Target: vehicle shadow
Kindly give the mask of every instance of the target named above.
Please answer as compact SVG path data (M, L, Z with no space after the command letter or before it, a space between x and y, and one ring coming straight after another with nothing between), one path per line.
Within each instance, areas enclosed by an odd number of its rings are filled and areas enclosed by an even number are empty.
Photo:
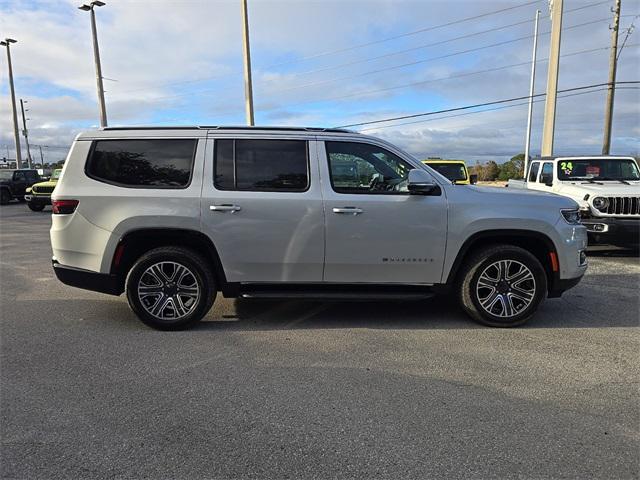
M482 329L487 328L472 321L460 308L456 299L450 296L439 296L424 301L402 302L319 302L233 299L233 311L215 319L215 310L194 328L206 330L254 330L337 329L343 328L396 329L428 330L433 329ZM556 299L549 299L542 304L538 312L527 324L519 328L530 329L571 328L613 328L638 326L637 305L618 315L608 315L604 312L593 311L584 301L588 294Z

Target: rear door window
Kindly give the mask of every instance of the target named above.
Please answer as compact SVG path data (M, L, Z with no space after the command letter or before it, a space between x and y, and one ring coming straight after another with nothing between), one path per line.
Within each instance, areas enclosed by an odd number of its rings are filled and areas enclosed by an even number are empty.
M121 140L99 140L94 142L86 167L86 172L88 176L96 180L120 186L143 188L185 188L190 184L197 139L123 139Z
M547 162L545 162L542 167L542 170L540 176L539 182L541 183L545 183L553 181L553 163Z
M223 190L267 191L298 192L307 191L309 184L308 150L306 141L300 140L278 140L220 139L215 141L215 149L214 182L216 189Z

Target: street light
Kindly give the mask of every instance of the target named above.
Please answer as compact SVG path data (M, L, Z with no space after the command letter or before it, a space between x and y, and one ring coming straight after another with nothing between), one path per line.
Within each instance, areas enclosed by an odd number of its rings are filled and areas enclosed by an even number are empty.
M0 46L5 46L7 50L8 69L9 77L11 100L13 118L14 134L14 138L16 153L16 167L21 169L22 163L20 145L18 121L17 116L17 111L14 86L12 64L10 50L10 44L17 43L17 40L9 38L4 38L6 40L0 41Z
M100 115L100 123L101 127L107 127L107 119L103 85L103 81L97 35L96 28L95 14L94 7L100 7L105 5L104 1L94 0L78 7L80 10L91 12L91 21L93 45L97 87L99 111Z

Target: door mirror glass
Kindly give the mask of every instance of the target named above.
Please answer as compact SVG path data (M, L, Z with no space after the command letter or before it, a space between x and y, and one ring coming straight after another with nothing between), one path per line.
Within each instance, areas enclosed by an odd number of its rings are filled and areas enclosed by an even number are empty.
M411 195L440 195L440 188L426 171L419 169L413 169L409 171L408 180L408 189Z
M540 183L542 183L546 185L547 186L552 186L553 184L553 176L552 174L548 174L542 173L540 177Z

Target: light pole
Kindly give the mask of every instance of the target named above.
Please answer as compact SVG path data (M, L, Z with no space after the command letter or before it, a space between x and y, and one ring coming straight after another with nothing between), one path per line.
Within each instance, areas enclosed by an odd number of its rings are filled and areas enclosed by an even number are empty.
M526 180L530 158L530 142L532 121L533 99L535 84L535 76L537 57L538 24L539 22L540 10L536 10L533 48L531 74L528 109L527 126L525 149L524 166L524 177Z
M244 67L245 93L245 98L246 120L248 126L254 126L254 111L253 100L252 79L251 68L250 49L249 34L248 17L247 0L241 0L243 23L243 45Z
M543 130L542 135L542 139L541 156L546 157L553 155L554 137L556 114L557 91L559 70L559 65L563 11L563 0L549 0L549 4L552 24L551 27L550 51L548 63L548 72Z
M20 145L19 132L15 95L12 66L10 50L10 44L18 42L16 40L6 37L4 41L0 41L0 45L6 47L7 52L8 68L10 89L14 131L14 136L16 155L16 167L21 169L22 163Z
M94 7L100 7L105 5L104 1L94 0L89 3L82 5L78 8L84 11L89 11L91 16L91 22L93 45L97 87L100 119L100 123L101 127L107 127L107 118L104 94L103 81L97 35Z
M30 111L24 109L24 103L28 103L27 101L23 101L23 99L20 99L21 111L22 115L23 127L23 133L27 149L27 156L28 168L31 169L32 167L32 159L30 151L30 147L28 137L28 131L26 123L28 119L25 115L25 111Z

